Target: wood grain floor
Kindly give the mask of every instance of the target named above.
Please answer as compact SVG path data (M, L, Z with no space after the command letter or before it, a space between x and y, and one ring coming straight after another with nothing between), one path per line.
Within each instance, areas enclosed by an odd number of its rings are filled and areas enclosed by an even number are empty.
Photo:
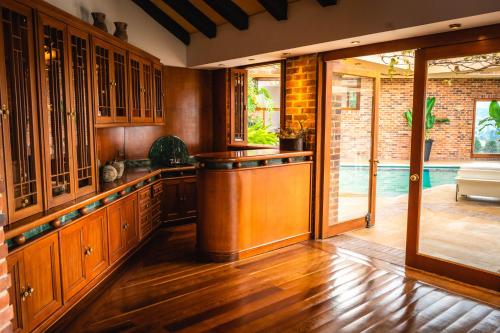
M337 249L331 243L311 241L291 246L232 264L197 263L194 252L194 225L162 229L133 259L124 271L91 301L74 310L52 328L57 332L244 332L441 332L500 332L500 309L443 290L407 277L402 268L384 269L368 260Z

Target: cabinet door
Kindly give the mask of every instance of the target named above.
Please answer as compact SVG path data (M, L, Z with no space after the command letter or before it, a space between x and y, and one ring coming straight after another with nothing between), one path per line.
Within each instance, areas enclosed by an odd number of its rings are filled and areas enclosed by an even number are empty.
M94 89L95 95L94 95L96 115L96 123L113 123L113 106L114 102L112 96L111 97L113 81L112 75L113 71L113 63L112 58L113 54L112 50L112 46L98 39L93 39L93 44L94 84Z
M144 108L143 103L142 84L143 86L141 71L142 73L141 63L141 59L133 54L129 54L129 75L130 79L129 88L131 112L131 122L142 122L144 116L143 112Z
M86 245L84 231L84 225L86 218L62 229L59 234L61 253L61 274L63 296L65 303L86 285L87 275L85 263L85 255Z
M164 188L164 194L163 217L166 221L170 220L174 220L182 217L182 203L181 199L182 195L182 181L179 179L167 179Z
M154 87L153 85L154 97L154 123L163 123L165 115L164 112L164 102L163 81L162 68L161 64L154 64L153 69L153 74L154 82L153 80Z
M84 227L85 245L84 249L86 270L87 274L87 280L91 280L105 270L108 266L108 255L106 231L106 215L104 209L91 215L86 219L84 219Z
M69 100L69 89L67 49L68 47L66 25L40 13L38 22L39 58L40 80L42 121L45 173L46 198L49 208L59 205L74 198L73 149L71 130L71 110Z
M112 90L114 102L114 122L125 123L129 121L129 116L127 96L127 81L126 58L126 51L115 47L113 49L113 86Z
M71 102L71 106L73 142L73 160L74 188L78 197L94 192L96 189L96 179L94 163L94 121L92 110L90 59L89 35L75 28L69 27L68 29L69 55L68 59L69 65L69 83Z
M34 243L26 247L24 254L25 288L30 291L30 295L26 298L27 316L31 330L46 319L62 305L61 296L59 250L57 234L53 234Z
M124 199L123 206L123 224L125 232L126 248L125 252L131 249L138 243L139 239L139 230L137 200L137 195L135 194Z
M192 217L197 215L197 178L195 177L183 178L182 198L182 202L183 210L184 217Z
M144 59L141 64L142 68L142 94L144 110L143 111L143 121L151 123L154 121L153 100L153 70L152 63Z
M108 235L109 260L111 264L118 259L125 253L126 249L125 233L123 228L122 223L123 206L121 201L110 205L107 209Z
M5 175L7 182L7 198L10 223L43 210L38 128L38 114L35 81L36 76L33 50L33 31L31 10L15 2L6 0L0 4L1 16L2 21L0 27L0 81L1 117L4 148Z
M25 292L24 265L24 253L21 251L14 254L10 254L7 258L8 271L10 275L11 283L9 290L9 299L13 307L14 315L12 322L14 332L20 332L28 328L28 323L26 311L26 297L22 294Z

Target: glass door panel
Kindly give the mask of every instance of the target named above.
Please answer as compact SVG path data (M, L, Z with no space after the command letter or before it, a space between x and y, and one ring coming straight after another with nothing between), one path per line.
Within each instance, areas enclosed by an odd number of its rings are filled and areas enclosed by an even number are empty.
M500 109L498 102L500 95L500 39L493 39L478 42L424 49L417 51L414 110L421 110L413 113L412 154L408 232L407 264L421 269L492 289L498 289L500 285Z
M372 207L372 185L376 173L371 162L373 139L373 133L372 128L374 113L375 92L376 78L355 75L337 72L333 72L332 77L332 87L330 127L330 178L329 201L329 225L333 226L352 221L356 225L349 229L358 228L363 226L370 221L370 211Z

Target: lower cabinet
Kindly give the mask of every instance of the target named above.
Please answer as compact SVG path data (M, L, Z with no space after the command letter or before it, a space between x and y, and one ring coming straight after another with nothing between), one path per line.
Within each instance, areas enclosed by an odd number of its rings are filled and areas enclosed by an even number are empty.
M15 316L13 323L14 331L27 331L35 328L53 313L62 306L61 291L59 252L59 242L57 234L53 234L35 242L31 245L20 251L9 255L7 259L9 272L11 277L10 299L13 305Z
M168 221L197 217L197 176L188 176L186 177L181 177L166 179L164 182L163 196L164 194L163 220Z
M61 270L63 295L64 301L68 301L72 297L93 279L108 267L108 256L106 230L106 214L105 210L101 210L86 217L77 222L62 229L59 234L61 250Z
M107 209L108 229L109 259L111 264L116 261L137 245L139 238L137 207L137 194L135 193L126 198L110 205Z

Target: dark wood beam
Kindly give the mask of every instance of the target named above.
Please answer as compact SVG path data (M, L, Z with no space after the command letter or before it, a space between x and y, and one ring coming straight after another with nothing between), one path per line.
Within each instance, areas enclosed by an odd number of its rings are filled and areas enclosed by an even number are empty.
M185 44L189 46L190 40L190 36L188 32L181 26L164 12L150 1L148 0L131 0L157 22L170 32Z
M248 16L240 7L230 0L205 0L203 1L229 22L239 30L244 30L248 29Z
M324 7L331 6L331 5L335 5L337 4L337 0L317 0L320 5Z
M214 38L216 35L216 24L212 21L196 7L188 1L184 0L163 0L164 4L165 3L173 9L206 36L209 38Z
M258 0L261 5L278 21L287 19L288 1L286 0Z

